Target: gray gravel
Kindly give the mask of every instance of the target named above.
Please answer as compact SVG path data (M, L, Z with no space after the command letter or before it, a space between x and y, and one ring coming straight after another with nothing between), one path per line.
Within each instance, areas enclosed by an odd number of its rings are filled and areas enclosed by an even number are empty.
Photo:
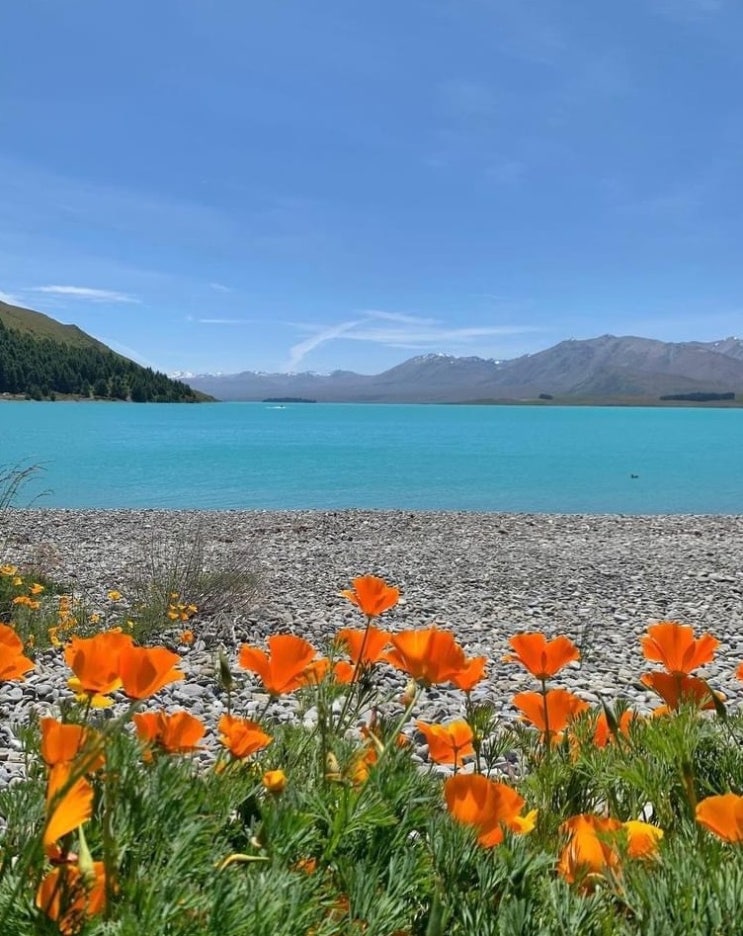
M162 691L162 701L170 707L185 707L215 724L224 704L214 682L215 646L221 642L232 652L241 641L261 642L270 633L293 631L320 645L343 626L359 626L360 614L337 594L357 575L372 572L401 587L401 605L383 616L390 630L437 625L452 629L470 654L486 654L492 661L487 682L476 691L507 718L513 717L509 696L534 684L517 666L502 661L510 634L525 630L566 633L582 646L583 661L569 669L561 681L591 702L623 695L641 710L648 707L651 697L634 684L645 668L637 639L651 621L673 618L714 633L723 643L715 662L703 673L736 704L743 696L733 670L743 659L743 516L586 516L378 511L298 512L85 511L36 509L6 512L0 528L1 558L43 568L53 577L70 582L103 606L107 589L125 590L154 543L183 544L197 536L204 540L209 564L218 567L238 551L260 575L260 599L247 611L194 625L199 640L183 657L192 680ZM56 653L45 653L26 683L7 685L0 690L0 721L7 723L55 707L67 675ZM421 717L439 720L461 712L461 693L434 687L422 701ZM265 700L248 677L242 678L237 707L250 715L260 711ZM276 718L296 718L296 701L287 698L273 707Z

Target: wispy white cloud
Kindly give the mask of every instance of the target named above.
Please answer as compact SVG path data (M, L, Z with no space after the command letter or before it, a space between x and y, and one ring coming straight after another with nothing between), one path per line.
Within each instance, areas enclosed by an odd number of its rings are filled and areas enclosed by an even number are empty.
M246 319L220 318L200 318L195 320L198 324L215 325L240 325L255 324L254 320Z
M490 301L502 304L510 302L507 296L501 294L489 292L476 292L471 294L473 298L490 300Z
M33 287L32 291L50 295L97 302L126 303L138 304L141 300L131 295L116 291L90 287L67 285L44 285L46 286Z
M427 324L432 325L436 323L436 319L432 318L427 318L400 313L390 312L384 310L370 309L363 309L359 313L371 318L395 322L418 325L422 325Z
M309 353L325 343L339 339L376 343L390 347L420 350L450 350L466 347L487 338L505 338L518 335L543 331L540 327L525 325L485 325L450 327L435 319L407 315L379 310L364 310L361 317L317 330L307 339L291 347L287 370L294 370Z
M130 346L120 342L116 339L103 337L99 337L98 339L115 351L123 356L128 358L145 367L148 367L154 370L164 370L146 356L142 354L136 349Z
M228 293L232 291L229 287L219 282L210 282L210 287L217 292Z
M18 305L22 304L20 298L10 293L0 291L0 301L9 304L14 305Z
M385 328L373 327L349 332L345 337L351 340L370 341L388 345L424 348L430 346L466 344L480 338L497 336L502 337L540 331L542 328L527 326L475 326L451 328L440 326L427 327L422 326L417 328Z
M709 18L723 12L726 6L726 0L650 0L650 5L652 9L670 19L680 21L694 21Z
M289 351L289 359L286 366L287 371L294 371L306 355L320 345L347 334L354 328L363 323L364 319L356 319L340 323L333 326L323 328L307 339L292 346Z

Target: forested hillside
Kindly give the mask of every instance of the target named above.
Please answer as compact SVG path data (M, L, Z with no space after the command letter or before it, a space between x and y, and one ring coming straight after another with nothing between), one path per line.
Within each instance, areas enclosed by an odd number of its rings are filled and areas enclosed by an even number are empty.
M34 400L55 399L58 395L143 402L195 402L205 399L204 395L194 391L184 383L170 379L165 375L143 367L113 352L91 338L89 344L72 344L6 326L0 317L0 392L23 396Z

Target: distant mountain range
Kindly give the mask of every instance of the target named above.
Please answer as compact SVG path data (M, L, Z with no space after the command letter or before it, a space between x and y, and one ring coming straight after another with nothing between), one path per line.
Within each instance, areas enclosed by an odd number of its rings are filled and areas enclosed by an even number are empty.
M280 398L301 398L320 402L421 403L507 402L565 402L661 403L661 397L738 395L743 400L743 340L731 337L719 341L670 343L646 338L605 336L587 340L566 340L544 351L501 362L489 359L431 354L414 357L378 375L364 375L348 371L336 371L328 375L244 372L230 375L187 375L189 386L225 401L257 401Z

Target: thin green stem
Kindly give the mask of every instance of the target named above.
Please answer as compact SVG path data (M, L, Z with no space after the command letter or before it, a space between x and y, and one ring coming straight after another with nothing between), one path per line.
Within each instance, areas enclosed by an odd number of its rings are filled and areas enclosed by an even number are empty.
M482 738L474 716L474 708L472 703L470 690L465 693L465 719L467 723L472 731L473 737L472 743L475 754L475 767L477 774L482 773L481 752L482 742Z
M544 735L545 757L545 761L549 763L551 751L551 742L549 720L549 714L547 698L546 678L542 676L541 681L541 692L543 699L544 723Z
M357 695L356 690L359 684L358 680L359 674L363 666L364 654L368 640L369 630L373 619L373 615L366 615L366 624L359 652L352 674L348 692L345 697L344 704L337 722L338 731L342 730L352 695Z
M396 724L391 734L391 741L386 744L383 748L376 763L377 769L386 756L391 744L396 744L397 737L405 724L408 720L412 711L420 695L421 687L416 683L416 689L413 695L405 709L400 719Z
M257 714L255 721L260 723L267 713L270 706L274 700L274 696L270 695L261 711ZM228 713L229 715L229 708Z
M113 813L116 802L116 792L113 788L112 775L107 769L103 782L102 850L105 875L105 896L104 917L105 921L111 918L113 899L115 892L115 840L113 828Z

